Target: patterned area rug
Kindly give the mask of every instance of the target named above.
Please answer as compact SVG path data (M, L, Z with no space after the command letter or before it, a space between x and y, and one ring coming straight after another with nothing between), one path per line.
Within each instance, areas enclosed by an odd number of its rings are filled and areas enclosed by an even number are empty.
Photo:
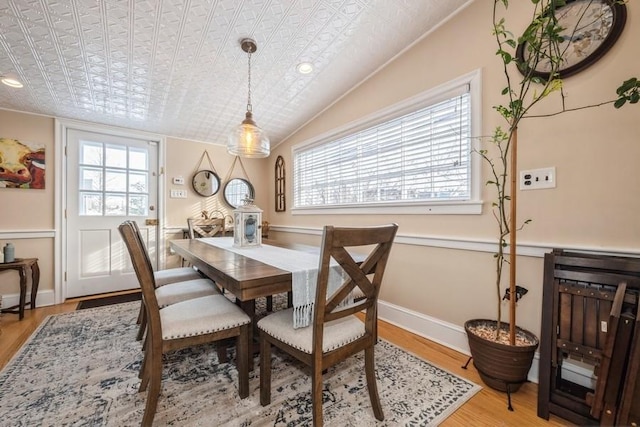
M137 376L141 361L140 343L135 340L139 303L126 303L49 316L0 374L0 425L47 426L139 426L142 417L146 394L138 392L139 380ZM259 403L259 370L257 365L250 378L250 396L242 401L238 396L234 353L230 349L230 363L219 364L213 346L203 346L168 354L164 364L162 389L154 424L181 426L298 426L311 424L310 381L307 368L273 350L272 404L263 408ZM480 390L479 386L436 367L382 340L376 347L378 387L385 416L384 422L375 421L368 397L362 356L356 356L328 370L324 377L323 409L325 425L332 426L408 425L415 426L437 425Z

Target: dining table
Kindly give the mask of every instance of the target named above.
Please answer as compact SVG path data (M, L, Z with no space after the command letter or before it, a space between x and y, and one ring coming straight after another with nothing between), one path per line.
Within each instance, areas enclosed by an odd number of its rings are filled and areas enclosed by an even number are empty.
M173 251L223 288L235 296L241 308L255 321L255 302L257 298L266 297L282 293L288 293L288 302L291 307L291 295L293 279L293 272L266 263L228 249L212 245L210 239L200 239L178 239L170 241L170 246ZM296 252L306 256L313 254L319 259L320 247L298 244L290 244L265 239L262 246L274 246L290 250L293 257ZM258 247L248 251L259 251ZM222 237L213 239L231 239Z

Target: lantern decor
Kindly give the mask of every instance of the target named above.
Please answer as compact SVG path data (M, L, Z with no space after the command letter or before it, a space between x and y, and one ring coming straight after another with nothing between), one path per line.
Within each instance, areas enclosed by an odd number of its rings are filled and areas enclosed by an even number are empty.
M243 205L233 211L234 215L234 241L233 246L239 248L248 248L261 246L262 236L261 230L262 224L262 210L253 204L253 200L248 195L242 200Z

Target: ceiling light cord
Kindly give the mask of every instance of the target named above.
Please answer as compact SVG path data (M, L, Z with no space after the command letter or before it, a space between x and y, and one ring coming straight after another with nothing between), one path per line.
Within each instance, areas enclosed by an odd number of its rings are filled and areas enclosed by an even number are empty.
M252 96L251 87L251 63L252 51L251 47L249 47L248 52L248 92L247 111L251 113L252 113L252 109L251 94Z

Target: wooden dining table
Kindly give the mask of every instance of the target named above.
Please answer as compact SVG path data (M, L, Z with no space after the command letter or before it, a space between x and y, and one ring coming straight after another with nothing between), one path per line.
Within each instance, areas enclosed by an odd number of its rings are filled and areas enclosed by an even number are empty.
M233 294L237 299L242 309L254 320L255 316L255 299L262 297L266 297L282 293L289 293L289 305L291 305L292 273L231 251L208 244L198 239L170 240L170 246L174 252L182 257L223 288ZM268 244L304 252L319 253L321 248L297 244L287 244L269 240Z

